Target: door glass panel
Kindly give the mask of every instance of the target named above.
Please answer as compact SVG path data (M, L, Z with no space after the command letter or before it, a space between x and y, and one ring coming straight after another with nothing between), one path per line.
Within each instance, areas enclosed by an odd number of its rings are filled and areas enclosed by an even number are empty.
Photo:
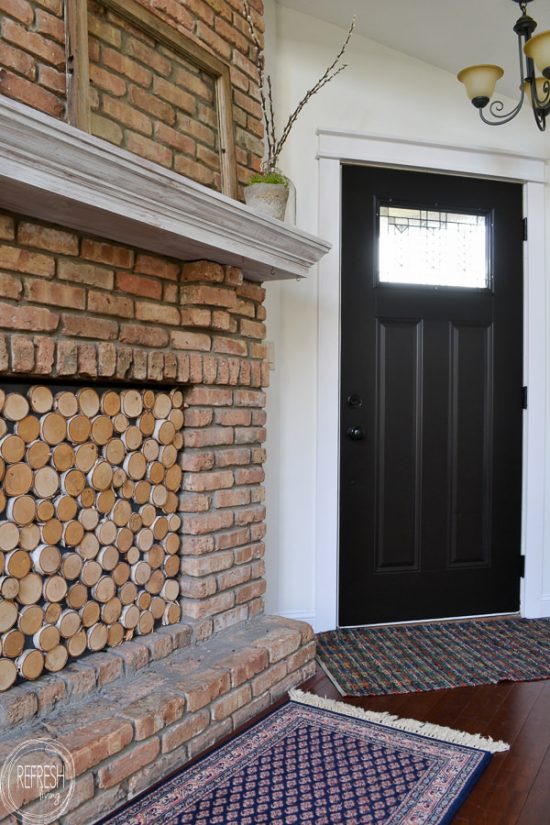
M433 209L409 208L391 205L380 205L379 211L378 251L379 255L379 282L419 285L484 289L490 287L489 244L489 221L486 215L450 212Z

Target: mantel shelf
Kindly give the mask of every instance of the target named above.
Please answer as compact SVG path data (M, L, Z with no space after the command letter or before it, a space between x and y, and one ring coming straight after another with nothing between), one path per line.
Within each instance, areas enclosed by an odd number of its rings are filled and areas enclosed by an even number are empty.
M185 260L207 259L240 267L248 278L264 281L288 278L302 278L330 249L329 243L287 224L255 214L249 207L66 124L0 95L0 207L140 248Z

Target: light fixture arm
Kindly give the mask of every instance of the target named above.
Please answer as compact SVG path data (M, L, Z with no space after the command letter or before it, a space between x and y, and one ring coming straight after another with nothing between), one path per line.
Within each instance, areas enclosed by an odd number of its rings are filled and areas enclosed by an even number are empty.
M504 108L504 103L500 100L494 100L489 106L489 111L494 120L490 120L485 116L483 108L478 109L481 120L486 124L491 126L504 124L509 122L516 117L523 105L525 97L525 93L522 82L520 89L520 97L516 106L510 112L503 112ZM524 74L525 70L523 58L523 45L521 36L518 34L520 76L523 80L525 76Z

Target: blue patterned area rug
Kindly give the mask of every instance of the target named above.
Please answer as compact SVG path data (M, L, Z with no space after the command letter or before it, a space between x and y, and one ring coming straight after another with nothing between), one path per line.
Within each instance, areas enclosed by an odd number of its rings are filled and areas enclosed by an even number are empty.
M506 744L446 729L363 710L293 690L292 700L216 751L125 806L108 821L113 825L270 825L441 825L449 823L490 760L492 751L508 749Z

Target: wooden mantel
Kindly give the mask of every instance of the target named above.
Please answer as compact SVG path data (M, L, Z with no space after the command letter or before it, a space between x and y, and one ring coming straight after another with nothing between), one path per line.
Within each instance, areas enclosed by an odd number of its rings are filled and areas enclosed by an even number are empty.
M265 281L288 278L302 278L330 249L329 243L285 223L257 215L245 205L17 102L0 96L0 207L144 249L186 260L203 258L240 267L248 278Z

